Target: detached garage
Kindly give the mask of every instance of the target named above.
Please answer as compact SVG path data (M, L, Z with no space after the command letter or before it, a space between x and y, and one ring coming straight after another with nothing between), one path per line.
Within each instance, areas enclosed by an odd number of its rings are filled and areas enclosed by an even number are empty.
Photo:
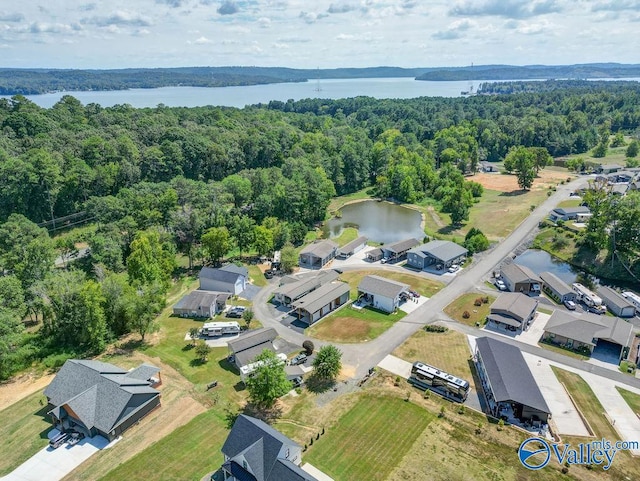
M614 290L608 287L601 287L597 289L597 293L602 299L607 308L616 316L626 318L635 317L636 307L626 298Z
M402 296L408 294L410 286L402 283L374 275L368 275L363 278L358 286L358 298L362 297L373 307L389 313L394 312L399 306Z

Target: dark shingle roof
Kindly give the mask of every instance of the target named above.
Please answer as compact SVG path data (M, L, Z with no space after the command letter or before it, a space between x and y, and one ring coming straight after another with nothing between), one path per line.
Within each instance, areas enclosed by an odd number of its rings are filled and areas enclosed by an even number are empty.
M583 214L587 214L591 212L588 206L576 206L575 207L571 207L555 208L553 211L562 216L566 215Z
M545 284L559 295L562 296L573 292L570 286L561 279L554 274L550 272L541 272L540 277Z
M406 284L398 282L375 275L366 275L360 282L358 286L358 290L368 293L394 299L397 296L403 291L408 290L410 286Z
M253 478L257 481L317 481L317 479L286 459L279 456L284 446L286 454L286 447L300 449L297 444L273 428L262 421L245 415L240 415L235 422L222 448L222 453L231 459L226 465L237 479L249 480L253 477L246 477L246 472L239 463L233 459L241 455L247 463L247 467L254 474Z
M225 293L213 291L195 290L181 298L179 302L175 304L174 309L197 310L202 307L208 307L219 300L225 300L230 297L230 293Z
M251 330L241 335L237 338L228 342L228 346L235 354L266 342L272 342L277 337L277 333L274 328L258 328L260 329Z
M528 318L537 307L538 303L537 301L521 293L513 293L508 292L504 293L501 293L492 304L490 308L492 314L499 313L511 315L513 317L522 322L523 320Z
M202 278L214 280L231 284L235 284L237 280L242 274L216 268L203 267L198 275L201 280Z
M351 291L348 283L338 281L330 283L321 286L297 300L293 303L293 307L303 309L312 314L319 310L334 300Z
M555 310L549 319L544 329L544 331L578 341L585 344L594 345L594 339L603 339L624 346L628 345L632 335L633 326L629 323L619 318L587 313L577 315L560 310Z
M505 266L501 268L502 276L506 277L514 283L530 282L541 283L541 279L527 267L513 263Z
M410 250L410 252L421 253L427 254L445 263L457 258L468 253L467 249L451 241L439 240L435 240L421 245Z
M551 412L543 397L535 380L519 349L515 346L492 338L482 337L476 339L476 345L479 352L493 392L494 397L497 402L512 401L525 405L546 413L550 414Z
M338 254L342 253L347 254L351 253L354 249L366 243L368 239L364 236L361 236L356 239L350 242L341 248L339 248L337 252Z
M338 245L334 242L330 240L322 240L324 241L315 242L307 246L300 251L300 255L310 254L319 258L324 259L337 249Z
M329 283L337 279L339 275L335 270L330 270L318 271L320 272L310 278L297 279L293 282L284 284L274 291L274 294L284 295L295 300L300 296L317 288L327 283Z
M246 267L235 265L237 264L228 264L220 268L220 270L233 273L244 276L244 277L248 279L249 275L248 273L248 269Z
M420 241L414 238L410 238L390 244L382 246L383 251L387 250L396 254L404 252L420 244Z

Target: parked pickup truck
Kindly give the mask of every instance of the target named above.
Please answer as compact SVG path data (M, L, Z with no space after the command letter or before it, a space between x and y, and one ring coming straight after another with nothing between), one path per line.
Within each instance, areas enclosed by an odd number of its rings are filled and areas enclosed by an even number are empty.
M64 444L68 440L70 436L69 433L65 433L61 432L55 436L51 439L50 438L49 444L52 449L56 449Z

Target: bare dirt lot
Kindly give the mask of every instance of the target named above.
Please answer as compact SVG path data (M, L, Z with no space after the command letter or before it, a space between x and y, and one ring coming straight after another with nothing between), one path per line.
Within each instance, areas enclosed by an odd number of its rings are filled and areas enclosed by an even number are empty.
M517 183L517 179L515 175L482 173L479 173L466 179L477 182L487 189L505 192L511 192L521 190ZM561 181L566 179L570 176L565 172L550 170L541 170L534 182L531 190L541 190L546 189L551 185L555 185Z
M45 387L50 383L54 376L53 374L52 374L39 377L34 375L25 375L2 384L0 384L0 410L5 408L25 397Z

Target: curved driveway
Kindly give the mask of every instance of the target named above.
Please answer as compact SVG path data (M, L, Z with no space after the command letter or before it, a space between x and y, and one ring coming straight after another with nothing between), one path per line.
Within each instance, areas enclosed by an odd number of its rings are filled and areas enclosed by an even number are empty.
M472 265L464 269L446 286L413 312L406 316L377 338L369 342L357 344L335 344L343 353L343 364L355 367L355 377L363 377L371 367L375 366L388 354L424 325L440 320L449 321L451 328L476 335L481 331L452 321L443 312L444 308L461 295L472 289L481 287L494 268L514 251L559 202L568 198L569 194L586 184L586 179L582 177L569 183L558 186L556 191L540 205L505 239L490 250L475 255ZM271 284L259 293L254 300L254 309L257 318L261 320L265 326L274 327L282 338L299 346L307 337L281 324L278 319L278 311L271 305L266 303L278 284ZM534 353L539 356L572 365L578 369L597 372L610 378L619 376L622 382L640 387L640 381L610 370L584 363L560 354L500 337L501 339L515 344L523 350ZM315 343L320 346L327 343L313 339ZM493 335L488 332L482 331L483 335ZM380 266L379 269L394 267Z

